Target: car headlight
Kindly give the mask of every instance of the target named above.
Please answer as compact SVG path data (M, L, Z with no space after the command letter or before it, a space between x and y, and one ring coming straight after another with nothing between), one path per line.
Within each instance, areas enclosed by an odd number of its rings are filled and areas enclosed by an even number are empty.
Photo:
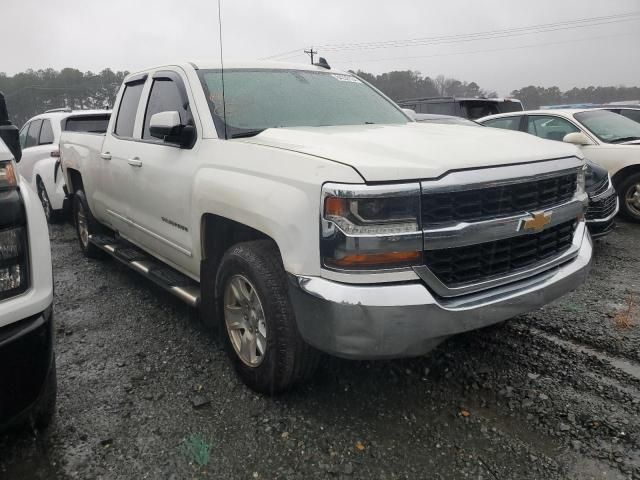
M0 230L0 300L19 294L26 290L28 283L27 250L26 245L26 233L24 227L17 227Z
M15 165L13 161L8 161L4 162L0 162L0 189L11 188L15 188L17 185L17 177L15 171Z
M322 200L321 253L323 266L337 270L372 270L404 268L419 264L422 258L422 233L420 229L420 184L411 184L378 186L326 184L323 188Z

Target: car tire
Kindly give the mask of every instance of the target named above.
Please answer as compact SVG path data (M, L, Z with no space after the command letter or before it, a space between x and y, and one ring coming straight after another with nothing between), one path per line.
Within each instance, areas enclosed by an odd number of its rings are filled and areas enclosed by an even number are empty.
M33 417L33 424L37 430L41 430L46 429L51 423L55 415L55 411L57 394L57 376L55 359L54 359L50 368L43 390L40 400Z
M104 257L104 252L89 241L89 236L100 233L100 226L93 216L87 203L85 193L81 190L77 190L74 195L73 200L73 221L75 226L78 239L81 250L85 257L94 259Z
M222 338L227 352L239 376L247 386L257 392L272 395L286 391L311 377L318 366L320 353L304 342L300 335L288 293L286 274L281 260L280 253L274 242L267 240L260 240L236 244L229 249L222 258L216 277L216 313Z
M64 213L62 209L58 210L54 210L51 205L51 203L45 187L41 179L39 177L36 182L38 196L43 207L44 212L48 223L53 224L60 223L63 219L64 215L62 214Z
M640 173L636 173L631 175L619 183L616 187L619 196L620 206L620 212L622 216L632 221L640 223Z

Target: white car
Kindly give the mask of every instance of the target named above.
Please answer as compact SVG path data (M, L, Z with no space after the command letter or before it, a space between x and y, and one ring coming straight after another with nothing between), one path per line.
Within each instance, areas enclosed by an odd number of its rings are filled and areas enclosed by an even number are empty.
M37 193L43 206L48 221L54 223L61 220L67 207L64 179L60 168L58 144L61 132L66 130L90 132L99 134L105 132L110 116L110 110L73 110L66 108L49 110L28 120L20 131L20 141L23 157L18 166L19 172Z
M592 244L583 219L586 203L584 161L577 147L487 128L415 123L395 103L355 75L316 66L269 62L225 63L223 96L221 64L166 65L129 75L120 90L107 132L101 136L65 131L60 141L63 168L73 203L79 246L87 257L107 253L201 311L204 322L217 329L241 378L253 389L267 393L279 392L310 376L317 364L318 350L348 358L372 359L415 356L427 353L451 335L499 322L546 304L582 284L590 267Z
M42 209L35 193L17 172L16 162L20 160L20 149L17 128L9 123L3 96L0 92L0 432L9 426L30 424L38 428L46 427L54 414L57 388L54 352L53 297L53 281L48 229Z
M525 132L547 139L567 142L579 146L587 159L606 168L611 176L612 183L618 193L621 213L630 220L640 222L640 124L623 116L605 109L595 109L566 109L527 111L488 116L478 120L479 123L492 127Z

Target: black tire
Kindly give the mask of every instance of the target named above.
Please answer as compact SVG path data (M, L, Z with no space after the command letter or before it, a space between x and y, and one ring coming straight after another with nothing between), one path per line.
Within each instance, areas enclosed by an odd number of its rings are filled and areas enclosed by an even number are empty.
M48 223L53 224L60 223L64 218L64 212L62 209L58 210L54 210L51 205L46 189L41 179L37 178L37 192L45 213L46 218Z
M89 208L84 192L81 190L77 190L74 195L73 200L73 221L75 226L78 239L81 250L85 257L94 259L99 258L103 258L105 255L103 251L89 241L88 236L101 233L100 226L93 216ZM86 226L86 232L83 230Z
M620 182L616 187L619 196L620 206L620 214L629 220L640 223L640 193L636 193L636 189L640 189L640 173L634 173ZM636 196L635 205L630 202L630 197L635 193Z
M272 395L283 392L311 377L318 366L320 353L304 342L298 331L295 317L288 293L286 275L277 246L270 240L260 240L236 244L227 251L222 259L216 277L216 306L220 332L228 354L239 376L246 385L257 392ZM266 346L258 366L251 366L243 361L234 347L225 319L225 292L231 280L240 276L247 279L254 287L261 307L264 312L264 324L266 324ZM215 272L204 272L209 276Z
M51 423L55 415L55 411L57 394L57 376L55 359L54 359L51 366L39 403L34 413L33 420L34 427L40 430L46 429Z

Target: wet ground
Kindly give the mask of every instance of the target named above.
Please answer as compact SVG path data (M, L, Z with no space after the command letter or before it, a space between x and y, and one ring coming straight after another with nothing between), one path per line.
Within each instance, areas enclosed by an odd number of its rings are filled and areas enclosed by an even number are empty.
M452 338L428 357L390 362L357 362L326 358L313 382L285 396L270 399L250 392L237 380L218 342L206 336L196 313L112 260L90 261L81 257L70 225L52 228L59 391L56 422L47 433L14 432L0 437L0 479L198 479L202 478L257 479L359 478L364 479L640 479L640 226L620 222L613 234L596 244L594 268L586 286L545 308L493 328Z

